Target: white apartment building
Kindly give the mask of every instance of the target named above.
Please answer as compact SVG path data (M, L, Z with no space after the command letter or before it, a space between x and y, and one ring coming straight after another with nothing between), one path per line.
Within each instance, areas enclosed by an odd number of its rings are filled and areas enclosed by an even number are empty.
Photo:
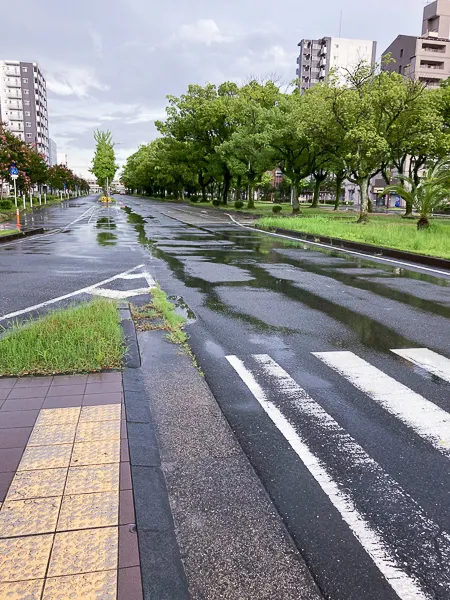
M361 61L371 64L375 64L377 43L373 41L331 37L325 37L318 40L304 39L299 43L300 53L297 59L297 77L299 81L299 87L302 93L322 81L333 71L338 80L344 83L346 70L353 70Z
M0 121L20 139L31 145L49 161L49 141L46 82L39 67L36 63L32 63L9 60L0 60Z

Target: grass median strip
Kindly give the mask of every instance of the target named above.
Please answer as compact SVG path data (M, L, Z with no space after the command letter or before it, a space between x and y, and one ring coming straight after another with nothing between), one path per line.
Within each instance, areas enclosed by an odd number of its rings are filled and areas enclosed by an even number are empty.
M336 218L332 216L319 216L301 217L286 218L280 217L268 217L258 220L256 225L266 230L271 230L279 228L369 244L443 258L450 258L450 220L433 220L429 230L417 231L416 221L405 220L395 216L385 216L371 219L368 224L357 224L355 220Z
M0 230L0 236L11 235L19 232L16 230L8 229L4 229L6 230Z
M121 363L125 350L116 303L105 299L96 299L89 302L53 312L37 320L14 326L6 331L0 342L0 376L14 376L30 374L39 375L62 373L71 374L121 368Z

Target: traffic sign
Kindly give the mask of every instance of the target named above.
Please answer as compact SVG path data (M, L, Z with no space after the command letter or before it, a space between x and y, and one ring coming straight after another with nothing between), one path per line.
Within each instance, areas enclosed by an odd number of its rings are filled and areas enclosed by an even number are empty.
M10 176L12 180L17 180L19 176L18 174L11 174Z
M14 176L18 176L19 172L17 167L15 165L11 165L9 172L12 177Z

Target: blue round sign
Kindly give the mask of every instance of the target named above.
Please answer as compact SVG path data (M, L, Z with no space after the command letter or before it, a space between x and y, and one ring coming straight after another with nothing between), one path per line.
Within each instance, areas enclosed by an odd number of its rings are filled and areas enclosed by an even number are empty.
M16 166L11 166L9 171L10 175L18 175L19 173L19 172Z

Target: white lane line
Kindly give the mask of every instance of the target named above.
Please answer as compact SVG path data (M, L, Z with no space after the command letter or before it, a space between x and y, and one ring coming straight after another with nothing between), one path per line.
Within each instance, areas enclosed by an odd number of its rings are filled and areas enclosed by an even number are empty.
M413 348L411 349L392 349L391 351L396 354L445 381L450 382L450 360L447 358L426 348Z
M61 301L84 293L91 293L96 288L111 282L122 277L123 275L127 275L135 271L140 268L144 268L145 265L142 264L112 277L99 282L96 284L83 288L77 290L68 294L46 301L6 315L0 316L0 322L4 320L11 319L16 317L47 306Z
M96 288L89 292L93 295L103 297L114 299L124 299L133 297L141 295L149 294L149 287L133 289L125 291L101 288Z
M403 600L424 600L430 598L422 590L414 578L404 573L398 565L394 556L385 545L381 538L359 512L348 494L340 489L325 468L311 451L292 425L275 405L268 400L265 393L252 374L237 356L226 356L228 360L272 421L298 456L337 510L350 529L399 597Z
M241 224L230 214L226 213L229 218L237 225L243 228L254 232L273 236L311 245L352 255L360 256L373 261L381 261L398 265L404 266L407 268L414 268L441 275L449 276L450 272L422 266L415 263L409 263L393 259L385 258L380 256L367 254L317 242L301 239L295 237L257 229Z
M345 351L341 352L311 353L343 376L357 388L362 391L430 443L446 457L450 458L450 415L439 407L422 396L394 379L351 352Z

